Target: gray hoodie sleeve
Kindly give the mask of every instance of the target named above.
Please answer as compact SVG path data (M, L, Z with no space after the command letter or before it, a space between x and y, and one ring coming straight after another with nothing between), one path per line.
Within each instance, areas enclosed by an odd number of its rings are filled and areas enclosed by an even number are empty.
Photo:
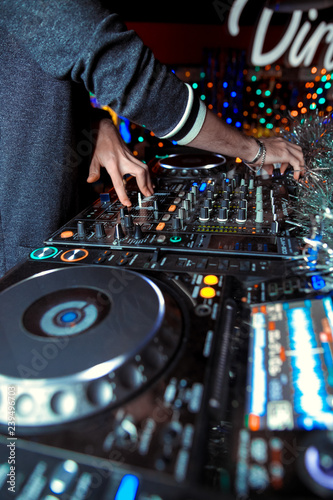
M0 6L0 23L26 49L45 72L56 79L70 79L84 84L87 90L95 94L100 104L110 106L116 112L134 122L145 126L159 137L177 141L180 144L187 144L199 133L205 117L206 109L199 97L194 96L192 88L178 79L167 67L156 60L151 50L146 47L134 31L128 30L118 15L104 8L96 0L60 0L49 2L42 0L2 0Z

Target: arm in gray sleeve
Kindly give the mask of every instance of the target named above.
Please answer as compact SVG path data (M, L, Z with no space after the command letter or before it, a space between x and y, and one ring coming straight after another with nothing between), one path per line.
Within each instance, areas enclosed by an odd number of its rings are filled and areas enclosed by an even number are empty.
M158 137L176 141L180 144L186 144L192 141L200 131L206 115L206 107L198 97L194 96L192 88L177 78L167 67L156 60L151 50L146 47L135 32L126 28L117 15L102 7L97 1L87 0L58 0L54 3L43 0L2 0L0 8L0 22L7 30L10 36L14 36L29 52L42 69L52 77L59 79L70 79L84 84L87 90L95 94L100 104L110 106L114 111L136 123L143 125L154 132Z

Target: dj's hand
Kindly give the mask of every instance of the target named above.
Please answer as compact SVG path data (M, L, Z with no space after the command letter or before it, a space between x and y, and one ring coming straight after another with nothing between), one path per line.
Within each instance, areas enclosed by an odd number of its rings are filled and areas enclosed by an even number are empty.
M280 171L283 174L290 164L293 168L294 172L294 179L297 181L304 172L304 159L301 147L295 144L293 144L280 137L274 137L270 138L259 138L265 144L266 148L265 170L270 174L273 169L273 164L277 163L281 164ZM256 165L260 165L260 158Z
M95 148L89 170L88 183L96 182L100 177L100 171L101 167L105 167L110 176L115 190L121 203L127 206L131 206L131 203L126 193L123 177L126 173L135 177L139 188L141 192L144 196L149 196L153 194L153 188L149 173L148 166L134 157L125 144L117 129L114 125L111 119L103 119L97 124L98 130Z

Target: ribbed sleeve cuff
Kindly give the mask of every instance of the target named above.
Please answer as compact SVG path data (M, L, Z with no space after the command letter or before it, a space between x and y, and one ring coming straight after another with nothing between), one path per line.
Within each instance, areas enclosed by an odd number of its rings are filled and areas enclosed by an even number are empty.
M181 119L174 129L167 134L159 138L175 141L180 145L185 145L192 141L197 136L201 129L205 119L206 113L206 107L202 101L195 96L192 87L186 83L189 93L187 105L184 113Z

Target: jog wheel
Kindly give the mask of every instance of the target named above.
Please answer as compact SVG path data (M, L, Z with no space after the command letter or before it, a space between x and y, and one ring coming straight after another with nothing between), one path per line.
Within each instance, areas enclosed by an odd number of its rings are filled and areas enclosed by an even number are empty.
M183 335L183 315L171 292L163 290L150 279L135 272L104 267L84 266L56 270L27 279L7 289L0 294L0 324L2 336L2 347L0 355L0 423L6 424L9 409L8 404L15 405L16 425L31 427L61 424L92 415L108 407L118 406L142 390L164 371L177 351ZM7 396L10 392L12 398L9 404Z

